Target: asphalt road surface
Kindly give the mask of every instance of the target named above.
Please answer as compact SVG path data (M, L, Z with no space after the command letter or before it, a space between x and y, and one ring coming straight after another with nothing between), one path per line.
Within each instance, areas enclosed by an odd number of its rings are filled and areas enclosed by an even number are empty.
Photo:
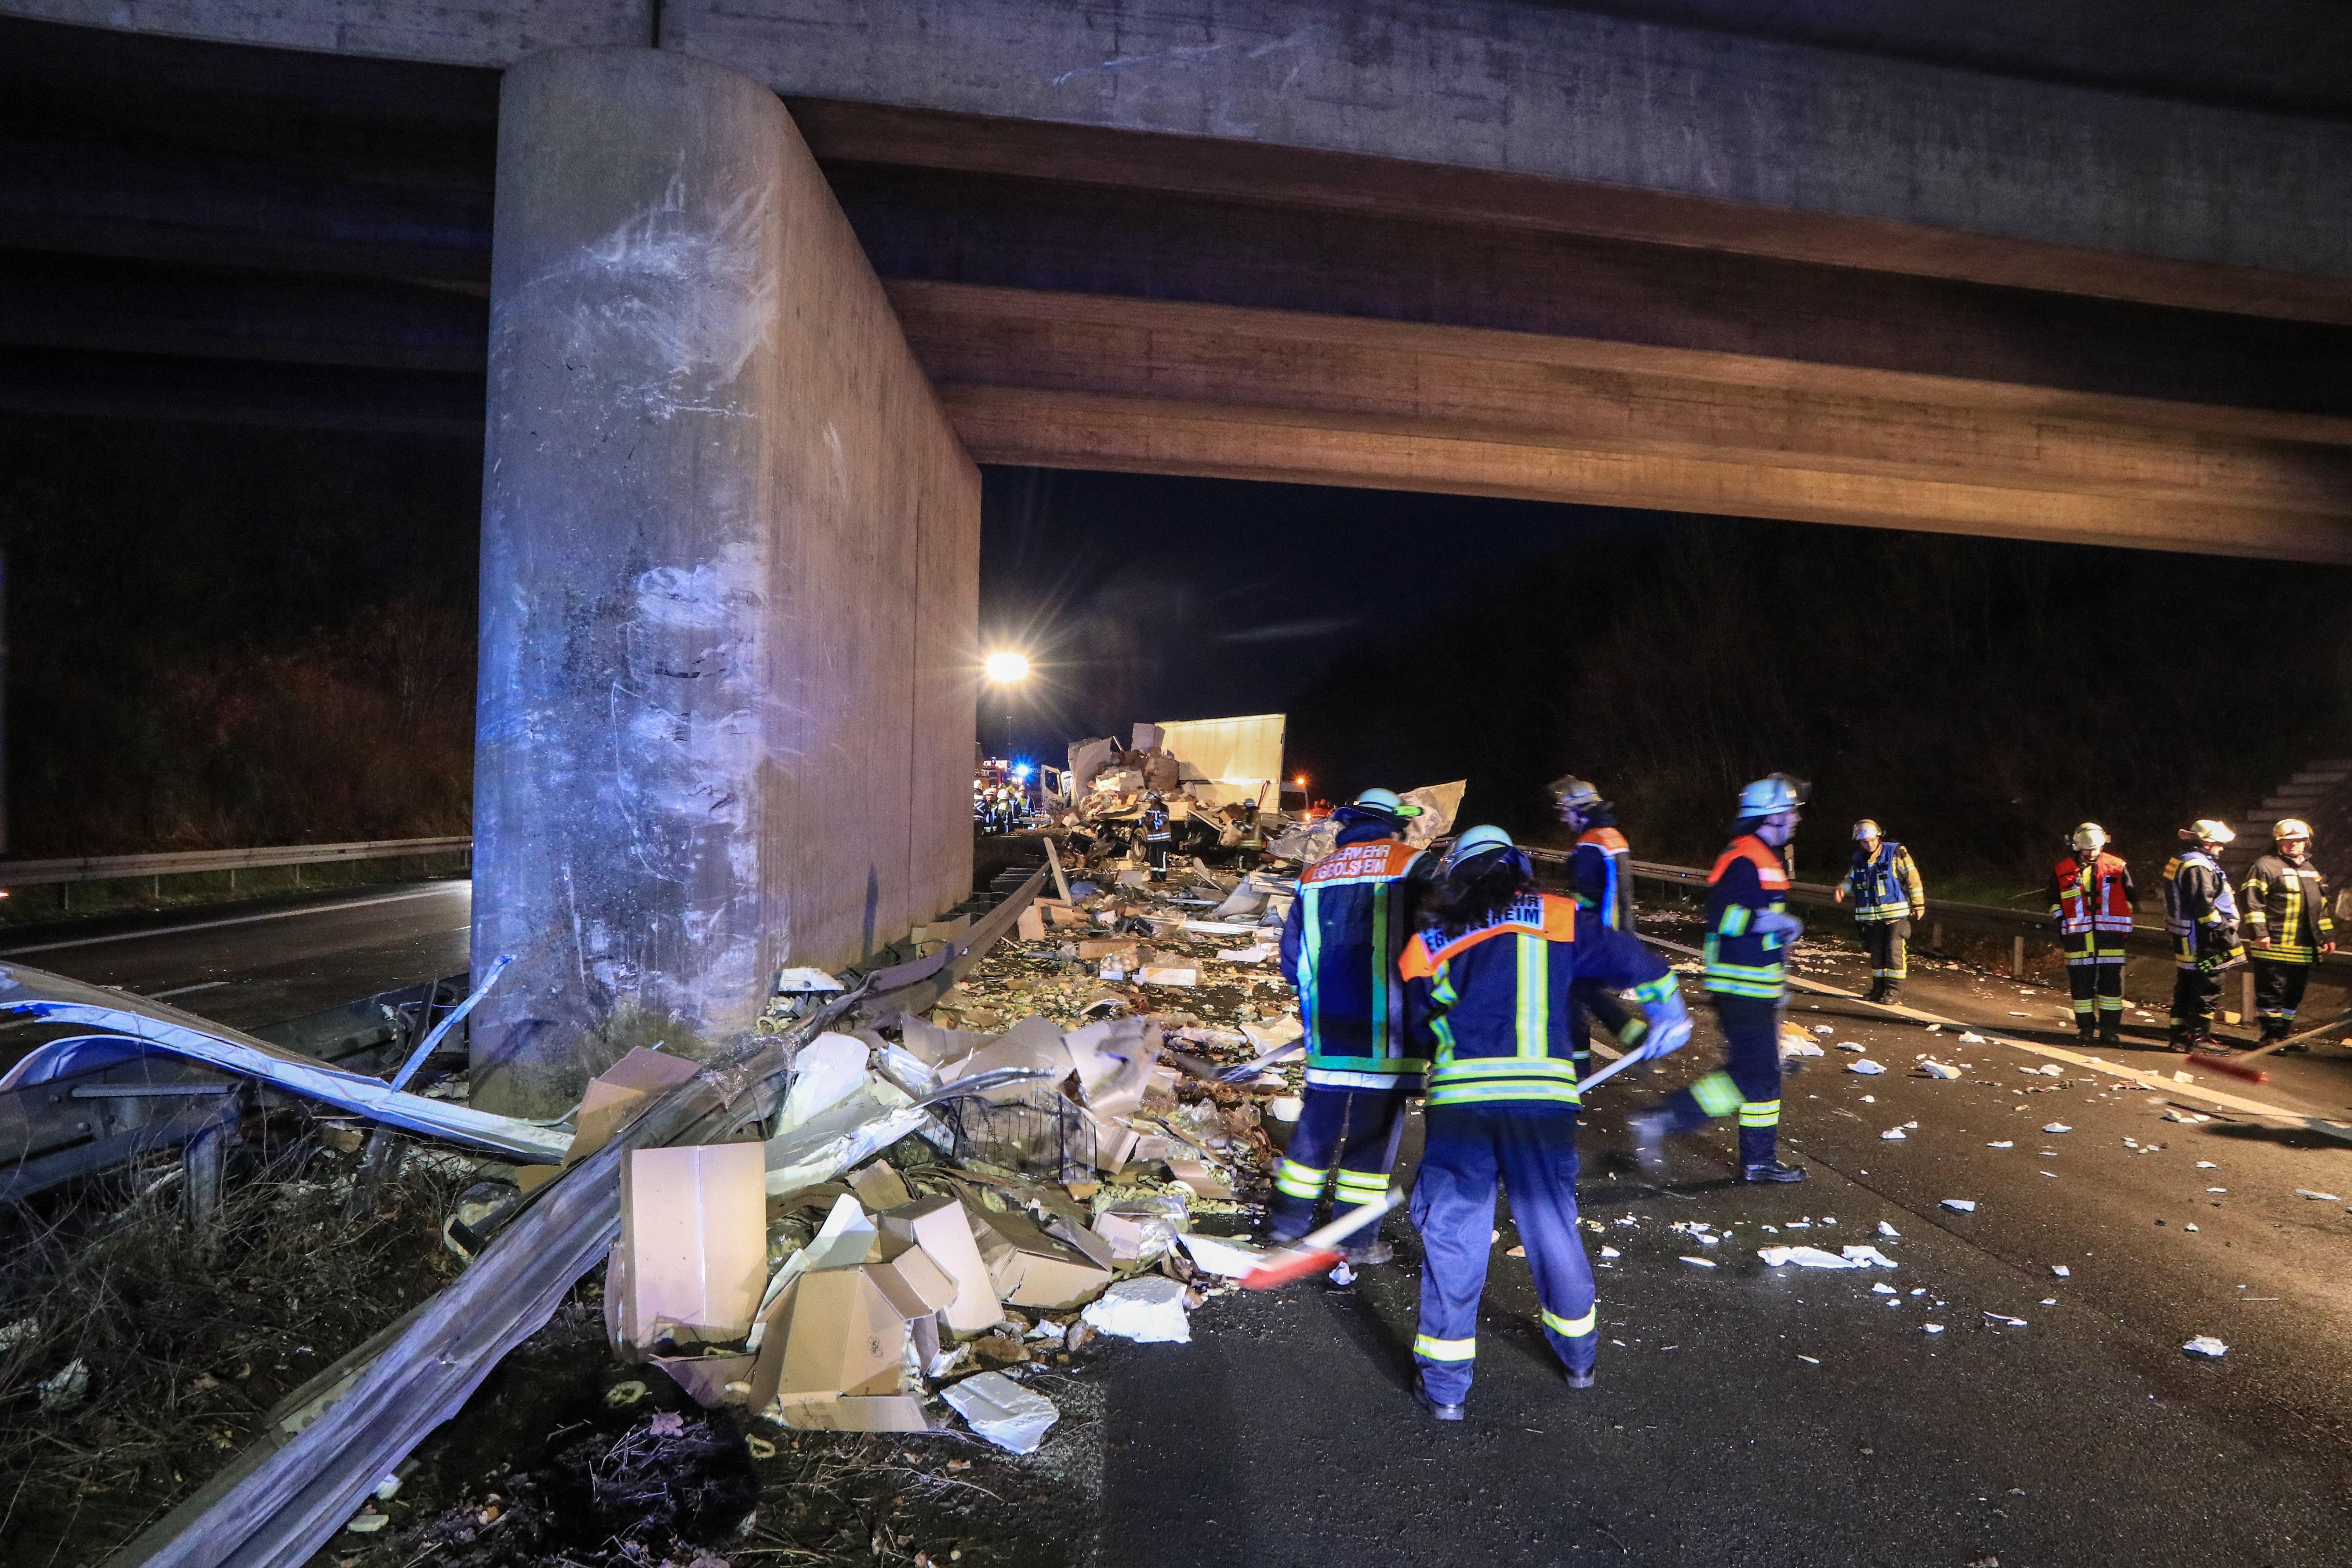
M471 883L457 879L410 884L386 884L269 904L177 910L86 925L64 924L14 932L0 956L84 981L126 988L232 1026L248 1028L282 1022L387 990L467 970Z
M1653 1081L1604 1086L1584 1133L1583 1210L1600 1280L1603 1344L1598 1387L1571 1394L1536 1330L1531 1280L1507 1218L1495 1247L1468 1420L1433 1424L1408 1397L1419 1253L1408 1222L1387 1222L1400 1257L1345 1289L1317 1279L1267 1296L1223 1296L1196 1313L1192 1344L1118 1347L1105 1419L1105 1560L1136 1564L1540 1563L1821 1565L2343 1564L2352 1554L2352 1144L2156 1090L2130 1089L2095 1071L2032 1072L2045 1058L1800 996L1791 1012L1829 1050L1785 1085L1784 1142L1809 1170L1805 1184L1756 1190L1729 1184L1729 1131L1680 1143L1654 1184L1624 1161L1623 1110L1714 1066L1720 1047L1711 1025ZM1916 974L1905 1000L1990 1028L2072 1045L2063 994L1946 967ZM2261 1086L2209 1079L2244 1099L2352 1119L2352 1054L2326 1045ZM1876 1244L1897 1267L1850 1271L1765 1267L1760 1246ZM2183 1063L2150 1044L2107 1054L2167 1077ZM1814 977L1860 987L1858 958L1832 956ZM2202 1333L2230 1345L2220 1362L2191 1360L2181 1347ZM1927 1056L1963 1069L1954 1081L1916 1075ZM1876 1077L1846 1070L1864 1056L1888 1069Z

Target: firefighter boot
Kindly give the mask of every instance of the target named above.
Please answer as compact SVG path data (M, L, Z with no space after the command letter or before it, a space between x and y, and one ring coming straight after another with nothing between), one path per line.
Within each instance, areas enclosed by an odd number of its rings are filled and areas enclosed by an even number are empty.
M2097 1043L2105 1046L2114 1047L2121 1045L2120 1024L2120 1015L2111 1012L2103 1015L2098 1023Z
M1465 1405L1460 1403L1449 1404L1438 1401L1430 1394L1421 1375L1417 1372L1412 1392L1415 1399L1434 1419L1443 1422L1460 1422L1465 1418Z
M1739 1136L1742 1181L1748 1184L1777 1184L1801 1182L1806 1178L1802 1168L1780 1162L1777 1157L1777 1129L1741 1127Z

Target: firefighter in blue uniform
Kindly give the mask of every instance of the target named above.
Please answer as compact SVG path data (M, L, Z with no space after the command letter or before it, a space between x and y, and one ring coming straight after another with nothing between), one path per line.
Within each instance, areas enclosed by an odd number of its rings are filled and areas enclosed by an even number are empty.
M1403 993L1395 967L1413 928L1413 900L1425 877L1426 855L1401 841L1406 823L1421 812L1387 789L1369 789L1333 814L1340 825L1333 853L1305 870L1282 934L1281 961L1285 976L1297 992L1307 1048L1302 1112L1276 1174L1269 1215L1271 1238L1279 1245L1306 1235L1328 1187L1338 1209L1376 1201L1387 1194L1408 1095L1419 1090L1427 1062L1407 1045ZM1360 1234L1347 1250L1351 1262L1385 1262L1390 1249L1376 1235Z
M1634 938L1579 911L1571 899L1538 893L1529 860L1500 828L1481 826L1463 834L1426 895L1421 926L1402 957L1415 1047L1429 1052L1424 1145L1411 1206L1426 1254L1415 1346L1417 1399L1439 1420L1461 1420L1474 1370L1479 1303L1490 1255L1498 1176L1534 1274L1544 1334L1563 1364L1570 1388L1592 1384L1598 1343L1593 1279L1578 1228L1576 1133L1581 1098L1567 1031L1571 994L1580 977L1635 994L1648 1012L1647 1054L1663 1056L1686 1042L1691 1026L1669 969Z
M1559 820L1578 836L1570 856L1570 882L1576 903L1608 929L1631 933L1634 931L1629 844L1618 826L1613 805L1601 796L1596 785L1570 774L1549 785ZM1570 1026L1580 1077L1589 1068L1592 1024L1597 1019L1625 1050L1635 1048L1647 1026L1602 985L1589 980L1579 984Z
M1834 890L1833 900L1842 904L1852 899L1858 935L1870 958L1872 984L1866 999L1876 1004L1895 1002L1907 973L1907 947L1914 922L1925 919L1926 906L1922 883L1910 852L1901 844L1885 839L1877 822L1865 818L1853 825L1855 850L1848 874Z
M1807 793L1800 781L1777 773L1743 787L1729 845L1711 869L1704 942L1704 984L1713 999L1727 1044L1726 1064L1654 1108L1628 1118L1643 1165L1655 1171L1662 1163L1664 1137L1694 1131L1718 1117L1738 1112L1741 1180L1751 1183L1801 1181L1805 1172L1777 1158L1780 1102L1780 1013L1785 998L1785 959L1804 927L1785 907L1790 881L1786 857Z
M2168 931L2175 944L2176 977L2169 1022L2169 1047L2178 1053L2216 1045L2211 1030L2216 1002L2221 991L2221 972L2244 961L2239 929L2239 910L2218 857L2236 834L2218 819L2200 819L2177 832L2185 846L2165 867L2162 879Z

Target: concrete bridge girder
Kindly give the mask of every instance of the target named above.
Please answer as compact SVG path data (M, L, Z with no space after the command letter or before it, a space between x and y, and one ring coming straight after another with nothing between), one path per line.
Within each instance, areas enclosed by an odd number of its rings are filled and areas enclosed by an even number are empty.
M2352 561L2352 418L2218 408L1609 342L1202 305L898 282L891 295L965 442L980 460L1424 489L2328 562Z

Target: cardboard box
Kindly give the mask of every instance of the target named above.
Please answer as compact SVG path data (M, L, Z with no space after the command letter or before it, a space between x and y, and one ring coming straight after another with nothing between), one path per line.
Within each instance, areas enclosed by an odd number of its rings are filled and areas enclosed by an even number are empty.
M1016 934L1021 940L1033 942L1045 940L1047 928L1045 913L1033 904L1023 908L1016 917Z
M1124 955L1132 960L1139 955L1139 942L1135 937L1111 939L1088 939L1080 941L1077 944L1078 957L1088 962L1116 955Z
M910 1342L909 1309L924 1319L918 1285L921 1265L904 1272L881 1264L814 1271L796 1279L767 1311L764 1344L751 1379L749 1399L755 1411L774 1410L787 1426L799 1429L878 1431L928 1430L919 1399L908 1394L906 1359Z
M1135 977L1138 984L1149 985L1192 987L1199 984L1200 972L1197 966L1146 965L1138 971Z
M1002 1303L978 1245L969 1213L958 1198L941 1194L880 1215L880 1229L886 1242L900 1242L919 1247L955 1286L955 1296L942 1310L948 1326L956 1332L977 1333L992 1328L1003 1319Z
M645 1110L658 1092L693 1079L700 1069L695 1061L638 1047L587 1085L574 1120L574 1135L562 1167L527 1167L520 1186L529 1192L604 1146L619 1130Z
M1093 924L1093 917L1082 910L1056 904L1045 905L1045 916L1055 928L1078 928Z
M1067 1242L1054 1238L1020 1213L973 1214L972 1226L993 1287L1005 1304L1057 1310L1079 1305L1108 1286L1113 1271Z
M879 1212L905 1205L912 1201L912 1194L896 1169L884 1161L877 1160L849 1175L849 1185L865 1207Z
M618 1314L618 1336L625 1345L642 1352L666 1340L682 1346L741 1339L749 1332L767 1278L763 1145L751 1142L634 1149L621 1165L620 1242L626 1255L625 1286Z

